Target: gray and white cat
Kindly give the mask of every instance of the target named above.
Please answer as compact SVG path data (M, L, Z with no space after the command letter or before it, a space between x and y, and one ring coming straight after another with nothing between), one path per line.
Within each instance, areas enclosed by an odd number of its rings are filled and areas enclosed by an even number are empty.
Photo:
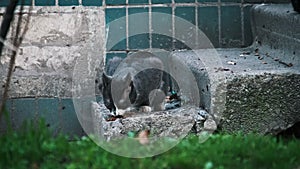
M139 52L134 54L123 60L115 57L108 62L109 67L107 67L106 73L103 73L102 78L102 91L104 103L109 110L117 115L123 115L127 111L135 110L139 110L142 108L147 108L147 112L151 110L155 111L164 110L164 100L167 93L169 89L169 76L163 70L163 64L161 60L152 54L148 52Z

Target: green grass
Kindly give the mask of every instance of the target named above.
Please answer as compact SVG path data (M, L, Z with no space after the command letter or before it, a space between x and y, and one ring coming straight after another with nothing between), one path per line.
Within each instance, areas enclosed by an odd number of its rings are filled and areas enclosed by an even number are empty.
M268 169L272 168L285 169L297 169L300 165L300 141L295 139L285 140L280 139L269 136L261 136L253 134L244 135L240 134L217 134L213 135L205 142L200 144L198 138L194 136L190 136L180 142L176 147L165 153L151 158L135 159L121 157L110 153L97 146L93 141L86 137L78 138L73 141L68 141L67 136L61 135L53 137L43 122L40 122L39 126L29 123L25 123L21 131L15 132L8 132L0 137L0 168L14 168L18 169L27 168L41 169L43 168L56 169L60 168L75 169L102 169L100 168L109 169L117 168L124 169L128 168L153 169L173 168L171 169L192 168L215 169Z

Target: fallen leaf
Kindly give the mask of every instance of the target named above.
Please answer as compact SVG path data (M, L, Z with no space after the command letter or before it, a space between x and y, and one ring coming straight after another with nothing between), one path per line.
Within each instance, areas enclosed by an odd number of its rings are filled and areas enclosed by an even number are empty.
M145 145L149 143L149 137L150 131L148 130L144 130L139 133L137 138L140 144Z

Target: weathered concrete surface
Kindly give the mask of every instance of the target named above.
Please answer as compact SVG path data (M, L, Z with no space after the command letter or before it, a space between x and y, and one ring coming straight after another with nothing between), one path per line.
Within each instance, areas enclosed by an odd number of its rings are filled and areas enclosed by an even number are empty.
M256 40L254 44L256 48L260 48L260 52L264 54L267 53L271 54L274 57L282 59L288 62L294 62L298 64L300 63L300 50L299 52L300 44L300 17L298 13L294 11L291 4L270 4L258 5L253 8L252 13L252 25L255 37Z
M68 96L72 96L72 80L70 76L65 75L61 74L61 75L42 74L40 75L36 75L18 76L14 75L12 79L10 89L10 93L9 93L11 98L16 98L31 97L33 98L37 96L40 97L58 97L63 98ZM1 85L5 85L6 78L3 77L1 81Z
M93 63L99 64L99 72L103 66L103 52L105 48L105 20L103 8L97 7L77 7L73 9L72 7L35 7L32 12L28 30L18 53L9 96L13 98L16 97L71 97L72 79L74 67L80 61L85 63L94 59ZM11 33L16 27L16 18L13 24L8 37L4 54L0 59L0 74L1 80L0 84L3 86L7 72L8 64L10 59L9 50L11 47L12 37ZM27 14L24 14L23 21L25 24ZM1 86L0 91L2 93L2 88ZM97 72L94 70L94 74Z
M271 133L275 134L290 127L297 122L300 121L300 75L298 71L298 73L274 71L267 72L261 73L257 73L254 75L242 75L232 78L227 88L228 95L228 100L226 103L226 110L224 113L224 120L221 127L225 130L232 131L239 130L248 132L251 131L263 133Z
M200 101L200 105L214 115L219 127L223 130L232 132L237 131L267 133L271 133L275 134L291 126L298 121L300 121L300 73L299 64L295 63L290 67L280 62L269 54L268 55L262 54L258 55L259 50L252 48L244 49L221 49L217 50L222 66L216 64L211 69L204 66L203 62L207 62L202 59L207 59L207 50L200 50L195 53L191 52L179 52L174 55L187 59L187 64L192 70L197 79L200 92L202 96ZM211 77L222 77L221 74L226 78L211 79Z
M176 139L184 138L188 133L192 130L198 134L205 131L211 133L216 130L217 127L215 122L209 114L201 109L197 107L193 106L185 106L175 109L164 111L153 112L145 113L135 113L128 116L124 118L119 118L114 121L106 121L105 116L111 114L101 101L99 104L94 102L92 105L92 111L94 130L95 134L99 136L103 139L108 141L112 139L122 138L127 137L130 132L138 133L146 130L150 133L152 138L156 139L164 137L168 137Z
M247 132L251 131L263 133L271 133L276 134L281 131L286 129L300 120L300 114L299 110L300 102L300 73L299 64L294 63L293 66L289 67L273 58L270 54L266 55L262 54L256 57L257 53L253 49L251 55L240 58L238 50L234 56L234 53L225 51L221 53L224 57L227 55L227 57L224 64L232 60L236 62L236 65L230 65L230 73L227 71L227 94L226 109L223 114L224 121L220 124L224 130L233 131L239 130Z

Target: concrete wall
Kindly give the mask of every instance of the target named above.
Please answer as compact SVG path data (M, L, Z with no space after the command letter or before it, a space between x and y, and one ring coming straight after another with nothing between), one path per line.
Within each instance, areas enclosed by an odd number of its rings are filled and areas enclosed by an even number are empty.
M74 66L79 65L78 61L85 61L89 58L98 58L98 67L97 71L103 67L104 50L105 20L103 9L100 7L34 7L30 21L28 31L18 52L14 73L12 79L9 95L10 99L8 103L7 108L11 114L11 118L14 128L18 128L24 119L36 119L39 117L44 117L49 125L56 131L71 132L77 132L79 135L81 131L77 120L72 101L72 83ZM0 57L0 78L0 92L3 93L3 89L11 52L12 33L16 28L16 17L15 21L12 25L4 51L4 55ZM27 22L25 19L28 14L24 14L23 22ZM88 67L81 67L84 72ZM2 129L5 128L2 122ZM86 77L82 77L83 82ZM92 71L96 72L96 70L87 70Z

